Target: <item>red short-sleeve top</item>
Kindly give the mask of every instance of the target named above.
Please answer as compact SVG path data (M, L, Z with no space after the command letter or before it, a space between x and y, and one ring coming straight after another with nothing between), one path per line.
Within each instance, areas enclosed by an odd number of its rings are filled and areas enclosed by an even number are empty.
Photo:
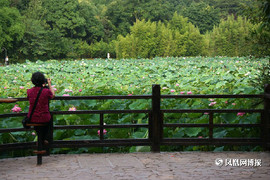
M48 88L43 88L43 89L38 100L38 102L31 119L31 122L41 123L45 123L50 121L51 117L49 110L49 100L53 98L53 94L52 94L51 90L47 89ZM41 88L42 87L34 87L32 88L27 90L27 98L29 101L30 106L29 107L28 118L30 115L33 107L38 93Z

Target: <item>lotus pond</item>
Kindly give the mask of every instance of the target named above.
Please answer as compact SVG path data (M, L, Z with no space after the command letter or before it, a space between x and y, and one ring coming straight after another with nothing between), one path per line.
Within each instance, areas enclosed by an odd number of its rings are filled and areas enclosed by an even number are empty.
M63 60L36 61L36 62L27 61L21 64L15 64L5 67L0 67L0 98L17 97L26 97L26 90L32 87L31 78L32 73L38 71L45 73L51 80L57 96L80 96L103 95L136 95L151 94L153 84L161 84L161 94L257 94L263 93L263 91L251 85L250 81L258 76L260 67L267 63L267 59L252 59L241 57L218 57L212 58L200 57L184 58L186 57L169 58L139 59L129 59L115 60L111 59L77 60L73 61ZM51 100L50 109L54 111L100 110L115 109L151 109L151 102L147 100L69 100L65 101ZM255 104L259 100L249 99L192 99L188 98L175 100L169 99L162 100L162 109L214 109L237 109L262 108L262 104ZM70 115L55 115L54 120L55 125L80 125L99 124L99 115L78 115L72 114ZM96 129L87 130L54 130L54 140L93 139L98 139L100 132ZM259 114L232 113L215 115L213 123L258 123L260 118ZM129 138L148 138L148 129L140 128L131 128L129 129L107 129L103 132L106 139ZM54 149L51 153L109 152L120 152L149 151L149 147L116 147L98 148L60 149ZM125 124L148 123L148 118L146 114L113 114L103 116L106 124ZM170 137L174 138L189 137L200 138L208 136L208 128L164 128L164 137ZM208 123L208 115L199 113L165 114L165 123ZM259 137L259 129L252 128L215 128L213 137ZM32 141L36 139L34 132L18 132L14 133L0 133L0 144ZM261 148L255 147L223 147L189 146L187 147L163 147L164 150L256 150ZM29 102L18 102L11 104L0 103L0 114L28 112ZM21 117L0 118L0 128L12 128L21 127Z

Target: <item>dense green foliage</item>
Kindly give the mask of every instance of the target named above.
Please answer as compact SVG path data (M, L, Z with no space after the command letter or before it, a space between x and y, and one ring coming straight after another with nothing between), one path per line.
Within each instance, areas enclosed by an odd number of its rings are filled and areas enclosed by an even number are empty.
M202 1L203 2L196 3L194 2L188 7L183 10L183 16L188 17L188 20L197 27L198 27L201 33L203 34L207 32L207 31L211 31L215 25L218 25L221 18L220 16L221 16L219 9L212 6Z
M248 21L247 19L243 18L240 15L235 21L234 16L229 16L227 20L222 20L218 27L214 27L213 31L209 33L209 51L211 55L234 56L244 56L250 54L250 55L255 53L259 49L254 48L254 43L252 38L251 35L252 30L256 30L259 26L255 26Z
M141 21L137 20L135 24L131 28L131 33L125 37L121 36L118 37L118 41L116 43L116 52L117 58L127 58L131 57L135 58L137 57L148 58L148 57L152 58L156 56L187 56L206 55L204 50L205 46L204 39L197 28L195 28L192 24L187 22L187 18L180 16L175 13L171 21L166 25L160 22L158 23L147 21L149 22Z
M222 55L233 56L237 55L246 56L252 55L261 57L269 55L269 44L270 38L269 29L260 30L261 25L267 27L269 23L269 0L240 0L236 1L232 0L131 0L60 0L56 1L50 0L1 0L0 17L0 49L6 48L11 62L15 62L20 59L29 59L33 60L38 59L67 58L92 58L96 57L105 58L108 52L114 57L145 57L149 58L159 56L192 56L205 55L209 56ZM149 24L152 27L156 26L156 30L152 30L150 36L142 42L138 42L144 36L136 37L139 34L133 34L138 23L143 30L149 30ZM173 28L171 25L176 16L184 19L182 23L183 27ZM132 52L124 53L131 47L124 47L124 44L128 45L132 44L137 46L142 44L145 43L143 47L136 47ZM222 32L218 36L218 41L225 39L225 45L215 41L210 37L217 36L216 32ZM237 39L233 36L237 34L242 36ZM1 55L2 60L4 57L4 51ZM232 35L228 34L228 28ZM127 42L134 40L134 37L136 42ZM240 24L241 19L244 24ZM241 48L239 44L246 48ZM231 45L232 49L228 52ZM189 37L188 33L192 33Z
M0 48L1 50L3 46L4 47L7 49L9 49L13 47L13 43L21 40L23 36L24 31L24 27L22 23L21 22L21 16L18 10L15 8L9 6L9 1L7 0L1 0L0 5Z
M104 60L99 59L91 60L61 61L52 60L48 61L27 62L22 64L12 65L8 67L0 67L1 78L0 83L0 97L26 97L26 90L32 87L30 80L32 73L38 70L43 72L52 79L57 96L70 95L74 96L95 95L134 95L151 94L151 84L161 84L161 94L258 94L263 92L263 88L254 88L250 81L258 76L258 70L266 65L267 59L230 58L224 57L208 58L198 57L196 58L168 58L140 59ZM136 109L151 109L151 102L147 100L73 100L63 101L51 100L50 109L54 111L67 111L71 108L78 110ZM257 101L253 99L188 99L162 100L162 109L234 109L262 108L262 104L254 106ZM54 115L54 121L55 125L80 125L99 124L99 115L78 115L72 114L70 115ZM97 129L90 129L86 130L55 130L54 135L54 140L98 139ZM104 118L106 124L133 124L148 123L147 114L106 114ZM208 137L208 128L164 128L164 137L178 138L185 137L201 138ZM260 118L259 114L247 113L240 117L237 113L224 113L214 115L214 123L257 123ZM259 137L259 128L214 128L214 137ZM165 114L165 123L208 123L208 115L200 113ZM107 129L106 139L128 138L148 138L148 132L146 128L116 129ZM18 132L14 133L0 133L0 143L24 142L33 141L35 137L29 132ZM0 128L8 128L21 127L21 117L13 117L11 118L1 118L0 123ZM173 147L174 150L252 150L252 148L240 149L225 146L217 148L211 147L184 147ZM0 106L0 113L16 113L11 111L15 104L2 104ZM16 102L23 112L28 112L29 102ZM135 148L116 149L112 148L105 148L108 152L121 150L133 152ZM97 151L97 149L82 148L75 152L86 152ZM54 149L53 153L64 152L67 149Z

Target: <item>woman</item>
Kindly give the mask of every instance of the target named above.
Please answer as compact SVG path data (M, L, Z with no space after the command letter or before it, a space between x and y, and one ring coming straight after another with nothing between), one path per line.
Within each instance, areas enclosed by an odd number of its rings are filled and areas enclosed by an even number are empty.
M43 73L39 72L36 72L32 74L31 82L35 85L33 88L27 90L27 98L29 101L30 106L29 107L28 117L30 117L31 112L35 103L36 98L41 88L43 88L40 95L35 109L33 114L31 118L31 123L44 123L48 125L44 126L36 126L35 129L38 135L42 138L42 141L46 146L51 139L51 137L49 137L49 129L51 126L50 121L51 123L51 116L49 110L49 100L53 98L54 98L55 94L53 89L51 85L51 79L46 79ZM46 87L47 82L48 83L48 87Z

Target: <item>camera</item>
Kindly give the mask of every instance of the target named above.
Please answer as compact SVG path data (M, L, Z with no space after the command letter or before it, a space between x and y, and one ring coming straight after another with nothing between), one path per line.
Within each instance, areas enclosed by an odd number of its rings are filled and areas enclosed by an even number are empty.
M49 89L48 85L46 84L48 84L48 80L46 79L45 78L44 84L46 85L43 87Z

